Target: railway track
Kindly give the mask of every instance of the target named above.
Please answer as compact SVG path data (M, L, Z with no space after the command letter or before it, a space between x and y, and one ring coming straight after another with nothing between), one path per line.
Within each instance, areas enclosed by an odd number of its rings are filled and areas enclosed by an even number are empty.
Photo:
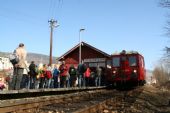
M146 112L150 113L159 112L163 112L167 113L170 112L170 108L168 102L164 97L157 100L156 101L157 97L161 93L159 89L150 88L150 87L145 86L129 90L119 90L111 89L113 90L101 89L95 89L88 91L89 90L84 91L80 91L72 93L59 95L52 95L39 97L35 97L18 99L6 100L2 100L0 103L0 112L5 113L3 112L22 113L127 113ZM166 93L166 96L170 94L170 93ZM165 95L165 94L161 94L161 95Z
M87 88L86 90L84 89L80 89L73 92L67 91L66 92L62 91L63 93L63 95L60 91L60 94L56 95L52 95L36 97L21 98L13 99L9 99L1 100L0 105L0 111L1 113L12 112L22 112L20 113L26 112L30 112L31 110L31 113L35 112L37 113L37 111L42 110L40 109L45 107L43 106L47 106L55 104L69 103L75 101L84 100L86 98L92 97L92 98L99 95L104 94L107 92L108 92L108 90L101 88ZM19 92L18 96L20 94ZM40 93L42 93L41 91ZM67 93L68 92L70 93Z
M121 91L113 90L109 93L109 92L104 95L102 95L87 99L88 100L83 100L76 102L72 102L64 103L56 105L57 104L46 106L44 107L39 109L39 113L46 113L48 112L53 113L137 113L135 112L142 113L162 113L160 112L168 113L170 112L170 108L168 104L168 101L164 101L167 99L160 100L158 98L158 102L156 102L156 98L160 93L157 88L156 92L155 89L147 89L147 87L139 87L131 90L125 90Z
M1 101L0 106L0 111L3 113L4 112L23 113L73 113L90 113L101 112L101 113L108 110L107 105L109 104L113 106L116 105L124 100L126 96L130 95L136 90L128 91L121 91L102 89L95 89L88 91L84 91L67 94L59 95L52 95L48 96L36 97L18 99L6 100ZM139 93L134 93L137 94Z

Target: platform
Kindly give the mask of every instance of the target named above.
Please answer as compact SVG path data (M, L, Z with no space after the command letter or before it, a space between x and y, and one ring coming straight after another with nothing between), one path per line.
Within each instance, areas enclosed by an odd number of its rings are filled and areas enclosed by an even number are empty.
M69 93L67 94L79 91L91 90L96 89L101 89L106 87L104 86L100 86L102 87L85 87L77 88L79 87L69 88L51 88L45 89L47 88L41 89L30 89L14 90L8 90L0 91L0 100L13 99L21 98L34 97L44 96L51 95L55 95L64 94Z

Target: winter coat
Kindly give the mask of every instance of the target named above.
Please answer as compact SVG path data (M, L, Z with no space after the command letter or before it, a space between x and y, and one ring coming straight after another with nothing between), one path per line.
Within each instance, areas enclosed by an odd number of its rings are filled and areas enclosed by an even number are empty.
M52 74L51 71L47 70L46 72L46 76L48 79L52 78Z
M86 78L89 78L91 73L91 72L90 68L87 68L86 72L84 74Z
M99 67L97 67L96 70L97 77L101 77L102 73L102 69Z
M69 70L69 72L70 76L75 75L76 75L76 71L77 72L75 68L74 67L70 67Z
M26 49L25 51L24 47L18 47L16 50L16 54L19 58L19 62L17 64L19 68L25 68L26 66L26 62L25 64L27 54Z
M86 70L87 69L85 65L83 64L79 64L77 70L79 74L83 74Z
M56 67L53 71L53 77L57 77L59 75L59 71Z
M68 74L68 69L66 65L62 64L62 66L61 64L59 68L60 74L60 76L67 76Z
M30 73L29 71L30 76L36 76L37 74L36 69L36 65L32 63L31 63L29 67Z

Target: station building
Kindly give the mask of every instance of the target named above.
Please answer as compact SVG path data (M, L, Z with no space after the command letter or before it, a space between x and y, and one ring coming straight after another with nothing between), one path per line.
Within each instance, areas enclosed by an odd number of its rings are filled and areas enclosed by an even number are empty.
M90 45L84 42L81 42L81 56L82 62L89 66L90 68L94 68L98 65L104 69L106 68L106 58L107 60L110 56L110 55ZM77 44L76 46L72 48L60 57L59 56L58 61L65 61L65 62L68 67L72 64L73 64L76 68L79 63L79 48L80 44Z

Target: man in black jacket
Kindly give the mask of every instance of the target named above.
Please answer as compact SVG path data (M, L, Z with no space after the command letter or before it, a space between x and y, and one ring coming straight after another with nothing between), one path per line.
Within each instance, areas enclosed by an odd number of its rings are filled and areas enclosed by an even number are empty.
M84 74L87 68L86 68L85 64L81 63L83 64L79 64L77 69L78 73L78 83L79 87L82 87L82 85L85 86L85 79L84 81L85 77L84 79Z
M36 68L36 64L35 66L34 62L33 60L29 66L30 73L29 71L30 77L30 89L34 89L35 87L36 75L37 75Z

